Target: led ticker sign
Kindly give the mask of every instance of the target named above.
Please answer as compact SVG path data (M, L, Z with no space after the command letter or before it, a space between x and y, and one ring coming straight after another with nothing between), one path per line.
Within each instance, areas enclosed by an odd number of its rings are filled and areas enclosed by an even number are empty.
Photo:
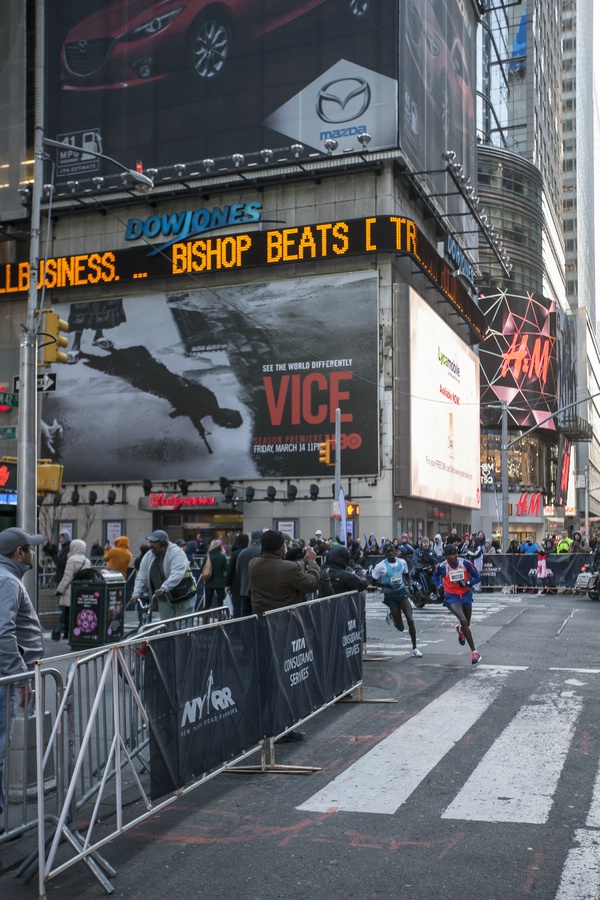
M455 308L471 328L477 340L482 340L487 331L485 318L466 290L452 274L451 266L445 262L411 219L399 216L377 216L262 231L238 231L234 234L178 241L156 254L156 247L143 247L54 258L40 262L39 288L67 290L144 279L160 279L259 267L276 268L284 264L331 260L367 254L388 253L409 256ZM0 296L26 293L29 286L29 264L21 263L0 267Z

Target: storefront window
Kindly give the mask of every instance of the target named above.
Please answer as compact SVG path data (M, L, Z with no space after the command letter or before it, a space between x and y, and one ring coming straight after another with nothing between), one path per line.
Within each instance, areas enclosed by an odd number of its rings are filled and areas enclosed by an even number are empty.
M508 449L508 483L510 491L547 491L545 474L546 445L537 435L530 435ZM496 431L483 431L481 437L481 454L482 472L487 476L482 478L482 491L501 490L501 433ZM518 437L518 432L509 434L509 442Z

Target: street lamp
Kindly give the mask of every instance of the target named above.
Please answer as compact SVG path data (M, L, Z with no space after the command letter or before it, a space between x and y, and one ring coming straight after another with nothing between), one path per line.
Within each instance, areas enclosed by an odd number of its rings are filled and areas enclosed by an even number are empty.
M19 398L19 408L17 442L17 489L18 493L17 524L30 534L37 533L37 477L38 431L37 382L38 324L36 313L38 307L39 256L41 221L41 203L43 191L44 157L44 145L66 149L66 144L43 137L43 98L45 17L43 0L36 0L36 21L34 121L34 164L31 206L29 276L26 325L20 337ZM146 192L152 189L154 184L152 179L101 153L86 149L85 153L108 161L124 171L129 179L141 190ZM27 574L27 585L32 596L36 596L35 570Z
M563 412L600 395L600 391L596 392L564 406L549 415L518 437L508 442L508 405L506 401L501 402L502 417L501 432L501 475L502 497L502 552L507 553L509 539L508 506L508 450L550 420Z

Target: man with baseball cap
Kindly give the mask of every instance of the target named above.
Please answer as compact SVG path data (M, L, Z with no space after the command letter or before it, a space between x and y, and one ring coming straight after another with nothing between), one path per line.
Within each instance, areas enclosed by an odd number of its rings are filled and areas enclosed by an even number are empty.
M146 538L150 548L150 552L145 553L141 560L138 573L134 585L131 603L136 603L141 596L157 597L161 621L178 617L193 611L195 606L195 587L192 595L178 602L169 602L169 592L180 585L189 570L189 561L185 551L175 543L170 542L167 533L163 530L157 529Z
M43 544L43 535L31 535L19 527L10 527L0 532L0 676L27 674L44 654L43 632L36 612L22 581L24 574L35 566L34 547ZM3 771L6 752L16 714L17 698L19 706L25 708L31 695L30 682L19 685L11 685L9 689L0 689L0 834L4 829L4 802Z
M311 546L306 548L303 566L299 566L297 562L284 559L287 549L282 531L268 530L261 535L261 556L250 560L248 568L249 573L252 613L259 614L302 602L305 595L317 590L320 578L320 568L316 561L316 553Z

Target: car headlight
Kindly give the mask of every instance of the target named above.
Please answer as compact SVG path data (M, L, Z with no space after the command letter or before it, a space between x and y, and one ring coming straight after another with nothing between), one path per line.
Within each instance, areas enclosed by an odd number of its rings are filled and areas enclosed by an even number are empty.
M184 7L182 6L163 14L154 16L150 19L127 32L120 39L124 41L133 41L155 35L163 30L183 11Z

